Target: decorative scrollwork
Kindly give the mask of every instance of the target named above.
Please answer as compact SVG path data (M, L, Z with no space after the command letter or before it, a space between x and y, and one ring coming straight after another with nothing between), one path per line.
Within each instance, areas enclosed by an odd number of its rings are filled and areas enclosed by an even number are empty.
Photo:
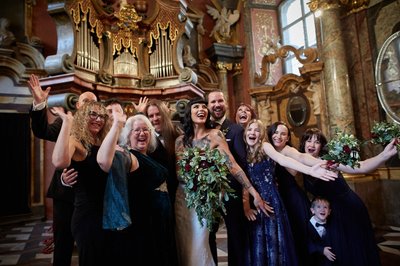
M149 73L148 73L144 75L141 81L141 86L144 87L149 87L154 86L156 79L155 81L155 76L153 74Z
M298 61L303 64L311 63L317 61L318 57L318 53L316 48L298 49L290 45L286 45L279 48L276 52L276 54L268 54L263 57L261 65L261 75L255 72L255 82L259 84L264 84L267 80L270 74L270 65L275 63L278 58L286 58L291 51L295 56Z

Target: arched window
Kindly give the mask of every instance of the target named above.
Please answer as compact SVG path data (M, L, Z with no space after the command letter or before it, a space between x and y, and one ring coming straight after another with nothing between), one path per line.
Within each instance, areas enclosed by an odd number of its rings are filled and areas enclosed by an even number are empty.
M315 30L314 17L307 4L310 0L287 0L282 2L279 8L281 27L282 45L290 45L299 48L316 47L316 34ZM290 73L299 74L299 68L301 65L297 60L293 54L290 54L284 62L284 73Z

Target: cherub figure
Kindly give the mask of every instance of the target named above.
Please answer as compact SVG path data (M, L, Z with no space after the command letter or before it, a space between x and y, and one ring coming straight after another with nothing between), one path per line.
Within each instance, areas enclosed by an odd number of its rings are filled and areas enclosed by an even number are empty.
M191 52L191 48L188 44L184 46L183 51L183 55L182 57L184 65L188 67L193 67L197 62L195 58L193 56Z
M240 14L238 10L234 10L233 12L225 7L222 8L220 13L216 8L214 8L208 5L206 5L207 9L207 13L211 15L215 21L216 20L217 20L215 25L209 36L211 37L214 36L217 41L219 40L223 40L225 41L230 39L231 38L231 34L230 27L239 20L240 16Z
M0 47L10 47L15 41L16 40L14 35L9 29L10 22L9 21L7 18L0 18Z

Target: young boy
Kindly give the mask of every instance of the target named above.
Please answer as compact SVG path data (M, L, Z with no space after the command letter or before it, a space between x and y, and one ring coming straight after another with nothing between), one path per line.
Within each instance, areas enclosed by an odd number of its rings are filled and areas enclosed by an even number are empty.
M330 241L329 232L329 223L327 223L327 219L331 211L329 201L323 198L317 197L312 201L310 209L313 215L310 219L309 228L308 250L311 257L312 257L313 265L323 266L321 265L333 265L336 258L334 253L329 245Z

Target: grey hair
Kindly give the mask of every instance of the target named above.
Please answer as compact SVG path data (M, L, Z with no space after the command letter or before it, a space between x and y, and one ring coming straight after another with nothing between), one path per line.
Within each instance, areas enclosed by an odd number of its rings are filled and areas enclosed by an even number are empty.
M131 132L133 128L133 125L135 121L143 121L149 129L150 131L150 140L149 145L146 152L150 153L154 151L157 147L157 138L154 127L153 126L150 121L146 116L141 114L137 114L128 118L122 131L119 138L119 144L124 147L131 148L130 137Z

